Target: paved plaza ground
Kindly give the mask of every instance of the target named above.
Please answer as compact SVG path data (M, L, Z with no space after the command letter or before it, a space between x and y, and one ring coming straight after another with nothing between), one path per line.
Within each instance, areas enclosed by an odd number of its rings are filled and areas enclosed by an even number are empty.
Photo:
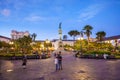
M56 72L55 70L54 59L53 57L48 59L38 59L28 60L27 67L26 69L23 69L21 65L22 63L22 61L20 60L1 60L0 63L0 80L120 80L120 60L113 60L95 59L81 59L73 57L73 54L64 54L66 53L62 54L63 58L63 70L58 71Z

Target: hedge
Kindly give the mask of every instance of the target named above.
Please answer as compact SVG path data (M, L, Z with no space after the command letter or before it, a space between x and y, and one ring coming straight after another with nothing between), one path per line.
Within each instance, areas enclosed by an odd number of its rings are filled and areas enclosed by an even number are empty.
M106 54L110 55L112 53L109 51L88 51L84 53L87 54L102 54L100 55Z

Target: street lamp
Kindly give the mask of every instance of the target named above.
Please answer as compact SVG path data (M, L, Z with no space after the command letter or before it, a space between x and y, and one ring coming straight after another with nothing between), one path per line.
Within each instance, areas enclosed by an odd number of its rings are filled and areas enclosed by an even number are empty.
M41 51L45 50L44 49L44 45L43 44L39 45L41 46Z
M13 42L11 41L8 43L11 45L13 45Z
M48 53L48 47L50 42L47 38L45 42L46 43L47 51L47 55Z
M14 42L12 41L9 42L9 43L11 46L12 51L14 49L13 46Z
M14 43L15 42L11 41L9 43L11 46L11 48L14 54L13 56L14 56L13 58L15 59L15 54L14 47L13 48Z

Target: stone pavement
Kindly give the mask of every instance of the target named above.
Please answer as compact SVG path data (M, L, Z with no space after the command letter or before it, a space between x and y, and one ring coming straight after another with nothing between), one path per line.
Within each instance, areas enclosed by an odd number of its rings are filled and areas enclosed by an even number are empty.
M73 57L73 54L64 54L63 57L63 70L58 71L56 72L55 70L54 59L53 57L48 59L29 60L28 59L27 68L25 69L23 69L21 65L22 63L22 61L20 60L15 60L11 61L7 60L1 60L0 63L1 63L0 70L0 80L120 80L120 60L108 60L98 59L100 60L94 59L81 59Z

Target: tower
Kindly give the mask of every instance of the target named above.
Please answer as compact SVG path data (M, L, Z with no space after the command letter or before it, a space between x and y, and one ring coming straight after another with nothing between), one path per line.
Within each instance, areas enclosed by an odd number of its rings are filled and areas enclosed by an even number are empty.
M61 24L63 23L59 23L59 32L58 30L59 34L59 40L62 40L62 33Z
M60 21L59 26L59 30L58 31L59 35L59 39L58 48L61 49L62 49L62 30L61 25L62 23Z

